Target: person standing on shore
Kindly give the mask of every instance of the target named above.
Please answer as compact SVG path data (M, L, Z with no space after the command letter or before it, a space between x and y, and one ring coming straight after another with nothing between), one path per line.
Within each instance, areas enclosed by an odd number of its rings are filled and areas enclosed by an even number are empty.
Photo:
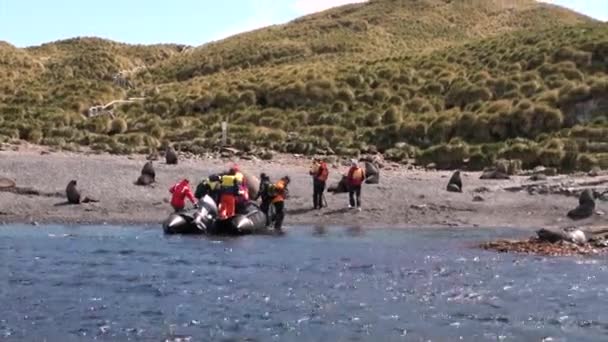
M362 185L365 180L365 172L358 164L357 160L353 159L351 162L351 166L347 174L347 182L349 193L349 208L357 208L358 211L361 211L361 193Z
M198 209L198 205L192 192L189 186L189 179L183 179L183 180L173 185L168 191L172 194L171 204L175 211L178 212L184 210L185 206L185 199L188 198L192 202L194 207Z
M315 210L323 208L323 194L325 190L326 186L326 182L328 178L329 173L328 168L325 162L318 158L313 159L313 164L309 173L313 179L313 206Z
M261 203L260 208L262 212L266 215L266 226L268 227L270 224L270 220L269 211L272 198L270 196L269 192L272 185L271 181L269 176L264 173L260 173L260 179L259 190L257 196L253 199L256 201L261 198Z
M277 183L271 186L270 192L272 196L272 204L275 210L274 227L275 231L281 232L282 228L282 224L285 216L285 207L284 203L288 195L288 186L290 182L289 176L284 176L286 177L281 178Z

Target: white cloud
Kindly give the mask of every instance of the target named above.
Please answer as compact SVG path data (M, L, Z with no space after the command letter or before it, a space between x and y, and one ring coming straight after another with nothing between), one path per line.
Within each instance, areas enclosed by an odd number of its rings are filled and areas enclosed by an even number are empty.
M300 14L308 14L325 10L330 8L344 5L354 3L358 3L367 2L367 0L295 0L294 7L296 11Z

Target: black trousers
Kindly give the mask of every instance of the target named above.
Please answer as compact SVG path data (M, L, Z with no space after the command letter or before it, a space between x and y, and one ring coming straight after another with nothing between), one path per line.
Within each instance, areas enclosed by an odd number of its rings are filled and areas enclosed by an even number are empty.
M361 191L362 185L357 185L359 186L350 186L349 189L349 198L350 206L359 208L361 205L361 198L360 200L361 195Z
M281 230L283 222L285 216L284 207L284 203L282 200L281 202L277 202L272 205L274 205L275 213L275 219L274 226L275 230Z
M313 180L313 205L315 209L319 209L323 208L323 192L325 191L326 183L322 181L317 180Z
M271 201L270 199L262 199L262 201L260 207L261 211L266 215L266 226L269 226L271 222L271 219L269 215L270 214L269 212Z

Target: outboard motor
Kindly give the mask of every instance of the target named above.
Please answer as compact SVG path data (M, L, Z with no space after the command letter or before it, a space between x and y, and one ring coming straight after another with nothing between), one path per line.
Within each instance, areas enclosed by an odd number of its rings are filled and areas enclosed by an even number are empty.
M200 199L198 203L199 207L198 211L194 213L193 218L193 223L196 228L202 232L206 232L212 228L215 223L217 219L219 210L217 205L213 199L207 195Z

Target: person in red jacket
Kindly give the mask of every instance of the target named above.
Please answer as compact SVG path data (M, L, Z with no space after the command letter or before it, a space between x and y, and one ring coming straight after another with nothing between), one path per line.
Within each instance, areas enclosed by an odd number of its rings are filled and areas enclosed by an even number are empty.
M188 198L193 204L195 208L198 208L198 205L192 192L189 186L189 180L185 179L173 185L168 191L172 194L171 204L176 212L182 211L185 207L185 199Z
M361 202L360 198L362 185L365 180L366 175L364 170L359 166L357 160L352 159L351 162L351 167L347 174L347 182L349 193L349 208L356 208L361 212Z

